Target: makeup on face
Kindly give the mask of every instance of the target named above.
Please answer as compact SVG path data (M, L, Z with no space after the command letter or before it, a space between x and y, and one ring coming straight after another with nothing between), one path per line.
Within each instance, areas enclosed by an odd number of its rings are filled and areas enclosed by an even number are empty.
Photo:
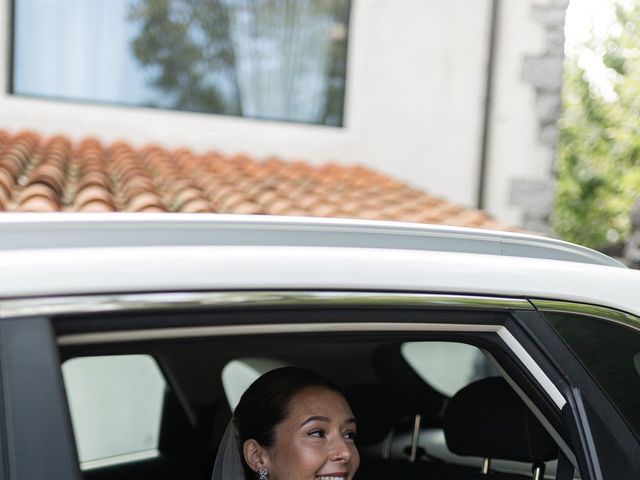
M324 387L310 387L299 392L292 398L287 418L276 427L275 444L269 451L269 464L270 480L352 480L359 465L359 455L355 444L356 430L356 422L349 405L341 394Z

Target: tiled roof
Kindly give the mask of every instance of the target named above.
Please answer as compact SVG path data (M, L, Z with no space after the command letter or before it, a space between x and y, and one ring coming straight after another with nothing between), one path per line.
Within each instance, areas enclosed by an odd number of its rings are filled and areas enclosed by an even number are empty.
M316 166L300 161L288 162L275 158L259 161L244 155L224 156L218 153L195 154L187 149L169 150L153 145L138 149L123 141L105 145L94 138L87 138L77 143L64 136L44 138L33 132L9 133L0 129L0 211L43 212L68 211L101 212L116 211L139 212L210 212L244 214L302 215L311 216L393 220L512 230L508 226L498 223L482 211L466 208L433 196L390 177L361 166L343 166L332 163Z

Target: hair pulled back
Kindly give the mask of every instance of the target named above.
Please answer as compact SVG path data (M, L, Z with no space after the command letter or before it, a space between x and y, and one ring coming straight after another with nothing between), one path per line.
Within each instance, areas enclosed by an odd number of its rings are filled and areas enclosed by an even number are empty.
M310 387L323 387L342 393L336 386L320 375L305 369L294 367L283 367L268 372L260 377L245 391L233 413L233 421L237 431L240 454L247 478L255 478L256 474L249 467L246 462L242 451L244 442L250 439L254 439L264 447L273 447L275 440L275 427L285 420L289 413L291 400L298 392Z

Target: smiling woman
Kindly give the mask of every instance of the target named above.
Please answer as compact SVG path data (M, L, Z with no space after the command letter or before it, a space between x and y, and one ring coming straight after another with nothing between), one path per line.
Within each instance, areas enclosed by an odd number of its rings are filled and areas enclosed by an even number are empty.
M213 474L213 480L239 480L243 479L276 480L296 479L301 480L351 480L359 467L359 455L355 444L356 428L355 418L345 398L337 388L324 378L310 371L292 367L284 367L267 373L254 382L244 394L234 412L231 427L235 427L237 434L230 428L220 449Z

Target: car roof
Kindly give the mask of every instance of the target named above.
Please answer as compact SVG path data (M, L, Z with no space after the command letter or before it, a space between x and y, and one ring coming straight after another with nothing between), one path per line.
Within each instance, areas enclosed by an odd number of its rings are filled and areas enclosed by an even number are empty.
M625 267L621 263L599 252L577 245L551 238L521 233L436 225L364 220L243 215L181 214L8 214L0 216L0 250L60 248L147 246L241 245L373 248L451 252L550 259L619 267Z
M244 291L343 291L483 295L570 301L605 306L636 314L640 313L640 277L637 271L618 267L616 262L583 261L601 257L586 249L550 239L507 233L374 222L257 217L187 216L166 219L165 215L110 217L80 216L43 216L2 218L4 250L0 250L0 316L6 316L7 300L34 297L69 295L101 295L173 292ZM517 255L507 255L504 245L513 246ZM551 257L563 255L565 259L543 258L545 251ZM29 243L20 248L19 238Z

